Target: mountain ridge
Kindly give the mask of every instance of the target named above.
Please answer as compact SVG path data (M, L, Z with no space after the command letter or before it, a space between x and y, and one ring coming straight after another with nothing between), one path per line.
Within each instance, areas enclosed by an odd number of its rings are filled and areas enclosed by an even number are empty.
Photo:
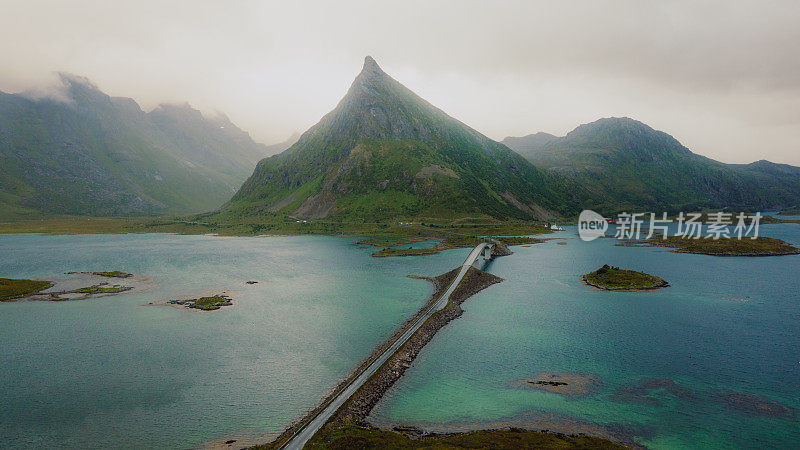
M63 87L57 92L12 94L0 92L0 163L4 173L0 183L0 216L6 218L36 217L44 214L92 215L100 216L190 213L213 209L227 201L265 152L266 147L253 141L247 133L237 128L225 117L206 117L188 105L162 105L147 113L131 98L108 96L87 78L63 73L59 76Z
M306 219L322 218L388 220L403 217L454 217L466 214L481 214L495 218L520 218L549 217L566 209L570 199L550 187L551 178L504 145L492 140L452 117L420 97L384 72L368 55L360 72L336 107L305 132L295 144L283 153L260 161L252 175L220 213L246 216L275 214Z
M504 141L534 164L564 178L580 196L583 206L593 207L608 213L646 208L669 211L715 208L736 208L752 210L785 209L800 203L800 168L763 161L746 164L726 164L694 153L672 136L633 119L611 117L580 125L564 136L545 140L530 138L534 135L517 138L508 137Z

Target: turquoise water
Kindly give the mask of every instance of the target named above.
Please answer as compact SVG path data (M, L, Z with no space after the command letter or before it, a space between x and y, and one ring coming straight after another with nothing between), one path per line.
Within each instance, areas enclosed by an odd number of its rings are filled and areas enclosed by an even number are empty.
M530 247L514 247L515 254L492 262L489 271L507 280L466 301L464 315L441 330L420 354L406 374L373 411L371 420L378 424L409 423L441 430L471 428L493 423L525 423L526 417L546 418L542 428L557 429L576 422L617 432L653 448L800 448L800 428L796 414L800 404L800 255L757 258L725 258L671 253L662 249L613 246L615 239L601 239L585 244L571 228L557 236L566 238L567 245L558 245L553 241ZM576 275L593 271L606 263L656 274L673 285L660 291L615 293L593 290L581 283ZM603 380L598 394L573 398L511 385L513 381L532 377L541 372L567 372L591 373ZM723 394L733 392L749 394L796 409L780 417L757 414L719 400ZM648 378L673 380L682 390L671 393L663 389L650 392L652 400L624 401L615 394L617 390L639 385ZM800 226L793 224L762 225L760 233L800 245Z
M0 277L52 277L67 271L121 270L153 277L148 290L82 301L64 302L21 302L0 304L0 447L145 448L187 448L227 436L258 436L281 429L310 407L424 302L432 290L428 282L406 278L405 274L436 275L461 263L468 250L451 251L425 258L378 259L368 256L376 249L359 249L354 239L323 237L284 237L246 238L162 235L0 236ZM163 306L145 306L152 301L211 293L227 289L237 304L209 314Z
M234 238L230 237L155 235L76 236L5 236L0 236L0 277L48 277L67 271L122 270L152 277L147 290L77 302L21 302L0 304L0 400L0 447L76 447L187 448L225 437L255 437L280 430L319 399L425 300L432 290L426 282L405 278L406 274L437 275L459 265L470 249L451 250L425 257L371 259L374 248L359 248L351 238L315 237ZM516 254L493 261L487 270L507 279L465 302L465 314L440 331L375 411L371 419L379 423L405 422L444 428L517 421L533 416L618 431L654 448L709 447L791 448L800 446L797 416L771 417L738 410L719 400L720 392L742 392L800 410L800 256L760 258L726 258L668 253L662 249L617 247L613 238L581 243L572 229L557 234L569 243L514 247ZM593 270L606 263L650 272L669 280L673 286L661 291L637 293L598 292L581 284L575 275ZM596 395L570 398L508 385L543 371L568 371L595 374L603 383ZM210 314L145 304L179 296L204 294L227 290L237 305ZM670 379L692 394L686 397L661 390L650 394L659 404L621 402L614 394L618 388L637 385L644 378ZM800 225L762 225L762 232L800 245Z

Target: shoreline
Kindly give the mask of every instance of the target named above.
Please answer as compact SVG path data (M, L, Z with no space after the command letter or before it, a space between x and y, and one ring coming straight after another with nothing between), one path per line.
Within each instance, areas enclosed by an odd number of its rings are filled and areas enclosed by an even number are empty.
M711 239L707 237L699 239L683 239L672 235L668 239L656 238L637 240L626 239L614 244L615 246L632 247L664 248L673 253L702 255L724 257L758 257L783 256L800 254L800 248L780 239L760 235L756 240L729 238Z
M648 448L634 441L636 437L648 434L646 430L628 428L621 424L602 424L588 421L567 415L545 411L527 410L520 413L495 420L457 421L447 422L421 422L400 423L392 421L377 422L372 425L382 430L390 430L419 437L440 435L451 436L484 430L508 430L521 429L548 434L574 436L588 436L597 437L633 449L643 449Z
M65 272L59 276L52 277L48 280L37 279L37 281L50 281L49 286L29 293L1 300L2 303L41 301L52 302L63 302L87 300L112 296L128 293L133 291L140 292L148 289L152 283L152 278L143 275L133 274L124 274L127 276L119 276L99 275L100 272Z

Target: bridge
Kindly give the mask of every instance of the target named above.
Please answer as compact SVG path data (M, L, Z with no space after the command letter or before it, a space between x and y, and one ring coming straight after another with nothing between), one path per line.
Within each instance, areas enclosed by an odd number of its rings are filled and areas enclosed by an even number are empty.
M403 346L406 342L425 322L431 316L447 306L449 298L468 271L481 256L485 260L492 260L492 252L496 246L496 242L484 242L477 245L470 253L460 268L459 272L446 291L398 338L353 380L348 384L319 412L294 432L284 444L279 449L298 450L302 449L305 445L314 435L355 392L394 354Z

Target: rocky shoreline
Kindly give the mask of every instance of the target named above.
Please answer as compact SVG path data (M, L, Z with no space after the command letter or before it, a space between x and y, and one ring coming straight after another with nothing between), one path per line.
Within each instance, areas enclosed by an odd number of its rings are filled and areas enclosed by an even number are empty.
M217 294L212 296L187 299L177 299L167 300L166 303L170 305L177 305L182 307L204 311L215 311L227 306L232 306L233 302L231 298L224 294Z
M130 278L134 276L132 273L130 273L114 270L116 271L109 271L87 272L65 272L66 275L80 274L89 275L99 276L109 278Z
M510 433L521 431L565 438L581 437L594 439L594 441L583 446L572 446L568 445L547 447L543 448L591 448L604 449L619 448L642 449L647 448L635 442L638 437L653 435L647 427L631 426L619 423L611 423L601 424L558 413L534 410L527 410L515 415L494 420L471 422L448 422L444 423L418 422L402 425L387 423L375 424L382 430L391 430L409 437L415 441L444 436L461 436L488 430ZM489 445L467 448L495 448L499 445ZM537 446L520 448L541 448Z
M609 291L636 292L634 291L647 291L658 290L670 286L668 282L664 280L661 284L651 287L645 287L623 288L610 288L601 286L593 283L587 280L585 275L580 275L579 278L582 283L593 288L598 290Z
M644 291L660 289L669 286L668 282L660 277L643 272L616 267L605 264L600 268L592 272L580 276L580 280L585 284L599 290L612 291Z

